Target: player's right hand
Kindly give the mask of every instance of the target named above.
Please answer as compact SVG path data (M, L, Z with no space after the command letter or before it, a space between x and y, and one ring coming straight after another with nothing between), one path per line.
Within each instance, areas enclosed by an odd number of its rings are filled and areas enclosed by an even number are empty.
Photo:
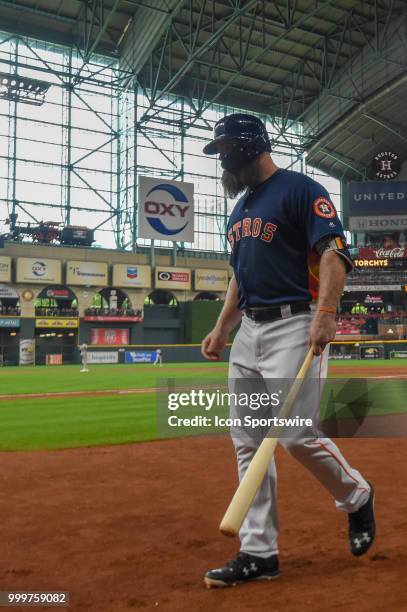
M310 329L310 334L309 345L313 347L314 355L318 356L322 354L327 344L335 339L336 331L335 314L317 311L312 322Z
M228 338L228 333L219 328L215 327L203 340L201 346L201 352L203 356L207 359L211 361L219 361L222 352L226 346Z

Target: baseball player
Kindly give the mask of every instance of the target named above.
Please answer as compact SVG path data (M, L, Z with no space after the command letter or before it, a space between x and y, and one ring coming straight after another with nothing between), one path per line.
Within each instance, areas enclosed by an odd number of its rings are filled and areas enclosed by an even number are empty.
M345 274L353 267L341 224L327 191L317 182L302 174L278 168L270 157L271 147L265 125L256 116L234 113L216 122L213 140L203 148L205 154L218 154L223 168L222 183L227 197L241 196L230 217L227 232L231 248L231 264L235 272L229 285L224 306L215 327L202 342L202 353L209 360L219 360L231 330L241 323L231 349L229 365L229 389L232 394L243 379L262 380L266 386L269 379L294 379L310 347L321 358L314 359L308 377L319 379L327 376L328 343L334 339L336 309L344 286ZM286 450L312 472L333 498L337 509L348 513L348 539L351 553L356 556L365 554L375 539L375 523L373 509L374 490L371 484L347 462L337 447L330 439L317 437L313 431L303 430L279 440ZM207 572L204 580L208 587L222 587L252 580L277 578L279 574L278 549L278 521L276 497L276 467L273 459L240 531L241 548L236 557L224 566ZM237 457L239 479L243 476L259 445L231 431ZM301 396L303 408L310 418L318 416L318 390Z
M87 372L89 371L87 367L87 350L88 348L86 343L83 343L83 344L79 346L82 364L82 368L79 372Z
M154 365L160 365L161 368L163 364L162 352L160 348L157 348L155 354L156 352L155 362L154 360Z

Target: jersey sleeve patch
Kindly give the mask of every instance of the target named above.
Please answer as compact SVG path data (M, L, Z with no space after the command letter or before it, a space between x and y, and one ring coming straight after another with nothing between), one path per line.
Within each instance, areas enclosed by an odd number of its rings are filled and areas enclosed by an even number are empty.
M317 251L321 256L326 250L342 250L346 248L344 241L341 237L332 235L327 235L317 242L313 249Z
M317 242L314 249L321 257L324 252L332 251L338 254L345 262L347 273L353 269L353 264L352 259L346 244L342 237L338 236L327 235Z
M326 219L331 219L336 217L336 211L333 205L328 198L322 196L315 199L312 206L314 213L319 217Z

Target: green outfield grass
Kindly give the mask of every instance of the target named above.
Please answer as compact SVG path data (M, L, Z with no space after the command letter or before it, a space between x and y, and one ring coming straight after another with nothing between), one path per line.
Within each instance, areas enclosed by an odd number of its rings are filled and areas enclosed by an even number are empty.
M0 403L0 450L23 450L56 449L109 444L117 444L155 439L155 394L151 393L138 397L127 395L120 397L86 397L78 399L63 398L56 400L49 400L34 399Z
M226 363L213 364L206 363L192 364L168 364L161 368L155 368L150 365L106 365L90 366L89 373L79 373L79 366L20 368L0 368L0 395L13 395L10 399L0 401L0 450L22 450L57 449L84 446L118 444L156 439L156 393L149 390L144 393L127 393L126 389L153 389L168 379L173 379L175 384L185 385L196 389L208 383L222 385L226 379ZM368 385L369 397L369 414L384 414L387 408L392 412L403 412L407 410L405 399L407 382L385 381L378 388L373 378ZM366 389L348 389L336 395L327 408L326 417L332 416L332 411L339 408L342 416L346 416L346 404L350 401L352 414ZM360 368L370 364L390 369L394 367L407 367L407 360L398 359L391 361L379 360L369 361L331 361L336 370L351 365L356 378ZM88 395L38 398L31 397L21 398L21 394L46 393L65 393L84 392ZM110 390L112 394L96 395L91 392ZM118 395L117 390L124 392Z
M108 444L116 444L156 439L156 392L92 396L91 392L155 388L168 379L181 380L192 387L202 385L206 380L225 382L227 363L204 363L197 364L185 363L154 367L150 364L112 365L91 365L88 373L80 373L80 366L46 367L0 368L0 395L13 395L10 400L0 400L0 450L24 450L55 449ZM86 392L90 395L80 396L37 398L19 398L22 394L65 393Z
M112 390L120 389L156 387L158 379L179 378L198 381L212 378L218 369L221 377L228 365L224 362L218 363L203 363L196 364L189 363L165 365L161 367L155 367L150 364L90 365L88 373L80 373L80 366L62 366L12 367L0 368L0 395L11 394L43 393L58 392Z
M371 359L373 360L365 359L350 359L346 360L340 359L335 359L333 358L328 361L336 367L346 366L350 366L355 367L355 369L361 368L365 369L366 367L373 366L377 366L384 367L389 369L403 367L407 369L407 358L387 359Z

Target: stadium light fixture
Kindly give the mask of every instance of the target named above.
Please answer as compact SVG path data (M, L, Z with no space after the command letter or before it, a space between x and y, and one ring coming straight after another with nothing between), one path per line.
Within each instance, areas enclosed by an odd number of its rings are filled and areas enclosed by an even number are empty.
M46 94L51 84L47 82L33 79L26 77L21 77L15 74L1 73L0 71L0 99L4 99L17 102L33 105L40 106L44 103Z

